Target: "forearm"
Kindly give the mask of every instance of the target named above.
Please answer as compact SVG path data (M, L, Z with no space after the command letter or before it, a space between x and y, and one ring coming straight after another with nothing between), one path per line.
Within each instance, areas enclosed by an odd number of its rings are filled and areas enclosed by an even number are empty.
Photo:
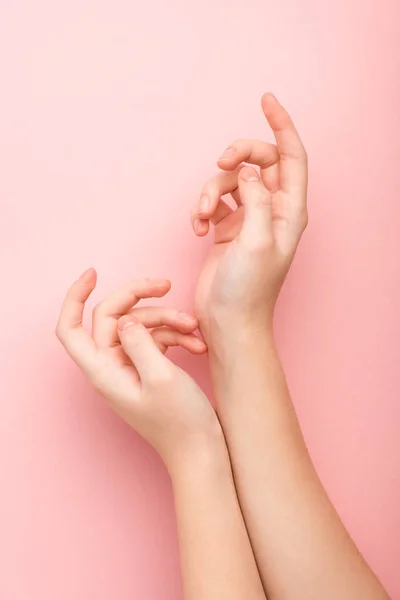
M216 344L209 344L210 364L219 413L230 453L239 499L263 581L269 597L273 600L348 599L362 598L367 599L387 598L386 594L359 554L327 497L310 460L290 397L281 365L271 335L260 337L260 333L234 339L232 331Z
M171 476L175 501L185 600L266 600L237 498L230 463L222 432L189 460L184 461Z

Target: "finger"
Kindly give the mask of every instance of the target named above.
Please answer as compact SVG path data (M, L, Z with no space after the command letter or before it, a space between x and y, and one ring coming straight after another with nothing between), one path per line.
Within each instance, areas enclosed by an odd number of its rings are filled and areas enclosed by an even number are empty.
M187 314L173 309L162 307L140 307L131 309L128 314L132 315L147 328L153 328L163 326L170 327L184 333L192 333L198 326L198 322L196 318Z
M244 162L259 166L263 169L271 166L279 161L279 154L276 145L259 140L245 139L239 139L234 142L222 153L217 162L218 166L222 169L230 171L237 168L240 163Z
M268 93L262 97L262 108L266 118L274 134L277 144L280 160L279 174L280 178L280 186L284 191L301 190L305 188L307 184L307 157L305 149L298 133L288 113L272 94Z
M233 199L238 206L242 205L242 202L240 197L240 193L238 188L237 188L231 192L231 195Z
M131 315L126 315L118 320L118 332L121 344L125 352L129 357L137 370L142 381L150 381L159 378L167 377L171 370L171 363L162 354L156 344L149 330L148 330Z
M229 172L221 171L210 180L207 182L202 191L199 203L195 207L192 212L192 223L197 219L210 220L216 211L221 197L234 191L237 187L238 174L242 165L241 167Z
M84 329L82 323L85 303L96 285L97 275L95 270L91 268L84 272L78 280L72 285L67 294L62 307L56 329L56 334L59 339L73 360L87 372L90 372L93 368L97 358L97 350L96 345L89 332Z
M213 225L216 225L221 221L232 214L234 212L228 205L224 200L220 199L216 210L214 214L211 218L210 220ZM233 197L233 192L232 195Z
M198 237L203 237L208 233L209 229L209 220L200 219L198 215L197 209L193 209L191 212L191 221L193 229L195 233Z
M179 346L194 354L203 354L207 351L207 347L204 341L192 334L185 334L169 328L164 327L162 328L154 329L151 334L155 342L163 353L170 347L175 346Z
M272 211L271 194L265 187L261 181L257 171L251 167L244 167L240 173L239 178L239 188L245 209L244 222L239 236L239 240L245 243L246 247L254 247L263 248L266 244L270 244L273 239L272 220Z
M158 297L162 297L169 291L171 284L167 279L139 279L133 281L111 294L106 299L96 306L93 312L93 317L92 332L93 338L99 347L107 347L115 345L119 342L119 337L117 331L117 322L120 317L126 313L143 298Z

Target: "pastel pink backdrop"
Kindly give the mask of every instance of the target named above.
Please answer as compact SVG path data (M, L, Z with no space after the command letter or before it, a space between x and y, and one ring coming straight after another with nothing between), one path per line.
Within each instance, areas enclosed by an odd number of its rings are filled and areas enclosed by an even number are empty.
M105 407L58 345L52 332L66 287L86 266L96 266L100 278L94 301L135 276L169 276L174 283L168 304L191 309L196 277L210 240L197 241L189 228L188 211L205 179L214 173L217 156L234 137L270 137L258 105L262 91L273 90L292 113L310 156L310 224L281 299L277 323L278 339L303 429L317 468L339 512L360 547L395 599L400 599L400 443L400 354L398 347L400 328L400 191L399 44L400 6L397 0L317 1L223 0L138 2L93 0L52 1L2 0L0 10L1 108L0 112L1 374L0 459L0 596L2 600L178 600L182 598L172 499L168 479L156 455ZM175 357L209 390L205 360L191 359L178 352Z

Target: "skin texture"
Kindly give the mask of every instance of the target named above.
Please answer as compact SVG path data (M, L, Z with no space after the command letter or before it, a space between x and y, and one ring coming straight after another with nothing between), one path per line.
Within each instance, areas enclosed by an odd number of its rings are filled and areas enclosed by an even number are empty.
M262 100L262 108L275 137L276 146L255 140L238 140L227 149L218 161L222 172L206 184L192 213L192 225L197 236L206 235L210 223L215 224L215 241L198 282L196 308L202 334L208 346L211 371L218 412L230 454L239 500L265 589L270 600L381 600L388 596L355 547L328 498L313 467L303 439L274 341L273 330L274 307L307 221L307 155L290 117L273 95L267 93ZM238 207L234 212L220 197L230 192ZM244 166L243 161L257 165L260 169Z
M198 324L195 318L167 308L135 306L141 298L162 297L170 290L169 280L136 280L110 295L93 310L91 334L82 325L84 305L96 284L96 272L89 268L70 288L61 311L56 333L66 350L87 376L93 386L122 418L156 449L169 471L174 491L185 595L186 600L266 600L238 502L224 436L214 410L201 390L189 376L165 357L168 347L178 345L195 354L203 354L207 345L193 334Z

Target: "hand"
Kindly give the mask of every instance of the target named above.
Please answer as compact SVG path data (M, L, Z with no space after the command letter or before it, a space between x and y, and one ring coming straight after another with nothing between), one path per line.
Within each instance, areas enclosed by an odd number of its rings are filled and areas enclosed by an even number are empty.
M232 329L237 324L249 326L255 331L261 326L271 327L274 308L281 286L289 269L299 241L307 223L307 154L291 119L286 111L271 94L265 94L262 99L262 108L275 137L276 145L254 140L238 140L229 146L219 159L218 164L222 171L209 181L203 189L199 203L192 212L192 222L195 233L199 236L207 234L210 222L215 225L215 242L206 261L198 283L196 298L196 310L203 336L209 347L218 327ZM238 208L234 211L220 197L230 193ZM260 167L259 174L254 168L243 165L243 161Z
M93 309L92 334L82 327L84 305L96 284L96 271L89 268L70 288L63 305L56 331L58 337L70 355L88 377L94 388L101 393L114 410L158 451L168 468L173 468L176 462L185 459L189 450L205 441L209 432L219 432L219 424L213 409L202 391L186 373L168 360L164 355L168 347L179 345L196 355L206 352L206 344L192 333L197 327L197 319L167 308L149 307L132 308L141 298L162 297L170 290L170 282L166 280L137 280L115 292Z

